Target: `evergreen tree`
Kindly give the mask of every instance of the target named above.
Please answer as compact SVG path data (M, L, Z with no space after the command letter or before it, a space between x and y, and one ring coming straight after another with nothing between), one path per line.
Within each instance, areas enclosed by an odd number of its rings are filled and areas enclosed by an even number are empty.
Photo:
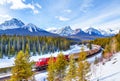
M12 46L10 51L10 55L13 56L15 54L15 50L13 46Z
M111 50L111 53L116 53L117 52L117 39L114 37L111 40L110 42L111 49L110 49ZM110 48L110 47L109 48Z
M40 56L41 49L40 42L38 45L38 53Z
M1 51L3 51L2 47L3 47L2 43L2 39L1 37L0 44L0 55L1 59L3 56L3 52Z
M6 48L6 54L7 52L9 59L11 57L10 50L11 50L10 47L11 47L10 44L10 39L8 42L8 46Z
M111 53L110 44L106 44L105 48L103 52L103 56L104 58L109 57Z
M88 44L88 48L91 50L92 49L92 45L90 41Z
M25 50L24 46L25 47L24 43L25 45L24 40L24 38L22 36L22 51L26 51Z
M82 48L80 53L79 58L77 70L77 80L80 81L87 81L89 76L87 75L90 70L90 64L86 61L86 57L87 53L83 51L85 50Z
M48 81L54 81L55 79L55 62L53 57L51 56L48 63L48 67L47 69L48 75L48 79L47 77Z
M33 47L33 55L37 54L36 53L36 47L34 42Z
M32 62L30 62L29 57L29 55L27 51L25 54L21 51L20 51L17 56L15 60L15 64L13 68L12 69L12 75L10 81L24 81L22 80L28 81L28 77L29 79L33 74L31 66L32 66Z
M87 60L86 59L87 54L84 50L84 47L81 47L81 52L80 52L78 60L81 61Z
M0 51L0 58L3 58L3 53L2 55Z
M55 64L56 68L56 77L54 77L60 81L63 81L63 79L65 75L65 71L67 63L67 61L65 57L61 52L60 54L58 54Z
M68 71L65 78L65 81L74 81L76 76L76 68L75 61L73 57L73 55L70 56L69 64Z
M29 54L30 50L29 48L30 48L29 45L30 44L26 44L25 52L28 52Z

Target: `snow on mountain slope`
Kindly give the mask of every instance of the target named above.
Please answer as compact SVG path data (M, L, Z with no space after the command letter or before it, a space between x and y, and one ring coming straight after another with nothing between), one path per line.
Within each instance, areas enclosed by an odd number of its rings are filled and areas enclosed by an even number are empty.
M13 19L3 22L5 23L0 24L0 29L3 30L10 29L19 28L25 25L22 21L15 18L11 18Z
M101 32L94 28L91 27L87 29L86 28L85 32L91 35L102 35Z
M74 33L72 34L76 34L80 32L85 32L81 29L75 29Z
M58 36L58 35L48 32L42 29L41 29L33 24L29 23L30 24L25 25L22 21L15 18L11 18L13 19L3 22L5 23L0 24L0 35L6 34L7 35L20 35L24 36L28 35L33 36Z
M118 30L106 29L99 29L99 31L100 31L102 35L107 36L112 36L118 33L119 32L119 28Z
M31 23L28 24L23 26L22 28L25 29L29 30L31 32L36 32L43 31L43 30L39 28L35 25Z
M72 35L74 31L72 30L70 26L66 26L66 27L61 29L59 33L58 31L59 34L63 36L67 36Z
M62 36L68 36L73 34L74 33L74 29L73 31L70 26L66 26L66 27L58 29L48 30L49 32L61 35Z
M103 62L101 62L96 65L93 64L91 67L92 77L91 75L91 80L89 81L120 81L120 52L116 54L114 54L114 55L111 59L110 61L104 62L106 64L103 65Z
M38 28L38 27L31 23L30 23L26 25L20 20L16 19L17 18L13 18L10 20L6 21L0 25L0 29L3 30L13 29L20 28L26 29L30 31L31 32L37 32L43 29Z
M68 36L75 35L73 36L85 35L90 36L88 35L95 36L112 36L118 33L120 29L120 28L114 30L112 29L99 28L95 28L91 27L84 30L83 30L79 28L74 30L72 30L70 26L66 26L66 27L59 29L55 28L47 30L48 31L52 33L58 34L62 36Z
M50 28L46 29L46 31L56 34L57 34L57 32L61 29L55 28Z

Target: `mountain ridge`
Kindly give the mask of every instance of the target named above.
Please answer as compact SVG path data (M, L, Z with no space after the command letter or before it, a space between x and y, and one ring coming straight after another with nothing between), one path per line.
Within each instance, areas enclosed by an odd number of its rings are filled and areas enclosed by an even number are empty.
M99 30L92 27L89 28L85 30L78 28L80 29L76 29L74 30L70 27L72 26L66 26L62 28L58 29L54 29L49 31L42 29L31 23L26 24L20 20L15 18L10 19L12 20L8 20L4 22L1 24L0 25L0 35L6 34L7 35L23 35L38 36L58 36L65 37L69 39L76 40L92 40L96 38L110 36L116 35L114 34L114 30L110 30L110 29L106 32L107 31L101 30L99 28Z
M80 35L80 33L83 34L87 34L85 35L89 34L87 35L98 36L113 36L118 33L118 31L112 30L110 29L106 31L107 30L92 28L94 27L90 27L84 30L83 30L79 28L80 29L74 29L76 30L71 29L70 25L68 29L65 29L69 26L66 26L60 29L58 29L50 30L49 32L61 35L62 36L72 36L70 35L74 36L72 35L76 36L74 35ZM67 33L65 34L64 35L63 31L66 32L68 32L68 35ZM70 28L72 32L66 31L69 30L70 30ZM64 29L66 30L63 30ZM62 30L62 31L61 32L61 30Z
M25 24L20 20L19 20L15 18L10 19L12 20L8 20L4 22L1 24L0 25L0 35L6 34L7 35L30 35L35 36L33 35L44 36L56 36L58 35L49 32L45 30L41 29L35 25L31 23Z

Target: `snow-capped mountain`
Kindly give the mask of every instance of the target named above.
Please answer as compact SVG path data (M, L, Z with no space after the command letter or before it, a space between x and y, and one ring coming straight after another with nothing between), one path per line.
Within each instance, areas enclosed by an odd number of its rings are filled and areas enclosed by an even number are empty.
M67 37L71 39L72 37L72 39L81 40L92 40L96 38L104 37L109 36L113 36L119 32L119 28L118 30L104 29L105 30L91 27L85 30L79 29L81 28L73 30L72 30L70 26L66 26L66 27L59 29L57 29L53 28L55 29L50 29L49 32L53 33L61 35L59 36L63 36Z
M87 29L86 28L85 32L91 35L97 35L101 36L102 35L100 31L94 28L91 27Z
M84 35L82 36L86 35L87 36L92 35L96 35L101 36L102 35L101 32L96 29L92 28L88 28L87 30L83 31L82 29L78 29L72 30L70 26L66 26L66 27L59 29L50 30L49 32L58 34L62 36L74 36L72 35L76 36L80 36Z
M58 36L55 34L51 33L39 28L35 25L31 23L30 23L26 25L20 20L19 20L15 18L11 18L13 19L3 22L5 23L0 24L0 34L15 35L30 35L45 36Z
M23 26L22 27L22 28L30 31L31 32L35 32L46 31L44 30L39 28L35 25L31 23L28 24Z
M25 25L22 21L15 18L11 18L13 19L6 21L0 25L0 29L3 30L10 29L19 28Z
M87 33L86 33L81 29L78 29L74 30L73 36L74 35L78 36L83 35L87 35Z
M60 34L62 36L68 36L73 34L74 30L72 30L70 26L67 26L63 28L57 33Z
M107 36L112 36L118 33L119 31L119 29L117 30L108 29L104 30L103 29L99 29L99 31L100 31L102 35Z
M74 29L73 31L70 26L66 26L66 27L59 29L50 30L48 31L52 33L59 34L61 36L69 36L73 34L74 33Z

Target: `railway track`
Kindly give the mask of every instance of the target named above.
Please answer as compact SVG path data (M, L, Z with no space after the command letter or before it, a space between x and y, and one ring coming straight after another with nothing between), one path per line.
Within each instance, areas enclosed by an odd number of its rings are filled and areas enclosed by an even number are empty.
M10 79L10 75L8 76L0 77L0 81L10 80L8 79Z
M5 81L10 79L11 75L7 75L9 76L0 77L0 81ZM36 76L36 74L47 72L45 71L47 70L42 70L40 71L34 71Z

